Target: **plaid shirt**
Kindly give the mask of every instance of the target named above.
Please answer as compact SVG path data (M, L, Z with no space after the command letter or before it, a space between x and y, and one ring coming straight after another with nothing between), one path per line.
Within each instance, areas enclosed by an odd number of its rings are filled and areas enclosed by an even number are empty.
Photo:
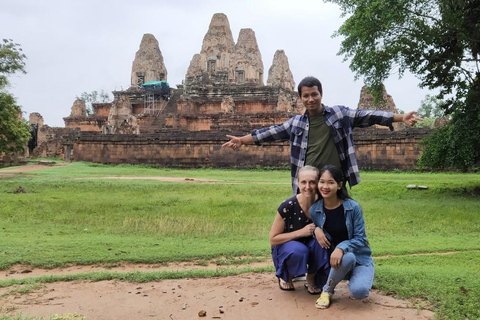
M360 182L359 170L353 140L353 128L358 127L368 127L376 124L387 126L392 130L393 112L359 109L355 110L342 106L334 106L332 107L324 106L325 121L329 128L339 155L342 166L342 170L351 188ZM296 115L285 122L281 124L271 126L267 128L256 129L252 131L253 140L255 144L260 145L264 142L275 141L290 141L291 151L290 155L291 169L292 187L294 195L298 193L298 170L304 166L308 144L309 121L307 111L302 115Z

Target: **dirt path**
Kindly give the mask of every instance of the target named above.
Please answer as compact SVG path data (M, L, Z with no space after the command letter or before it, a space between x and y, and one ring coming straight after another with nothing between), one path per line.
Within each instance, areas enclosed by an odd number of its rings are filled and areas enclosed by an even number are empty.
M91 177L87 179L101 179L124 180L157 180L161 181L184 182L216 182L220 180L212 179L203 179L183 177L158 177L154 176L148 177L125 177L116 176L112 177ZM53 164L48 163L46 164L33 164L15 167L3 168L0 169L0 177L11 177L19 173L35 171L55 167L67 165L69 164L66 161L61 163Z
M83 282L58 282L43 285L28 293L22 294L10 287L0 289L0 315L16 315L20 313L24 316L47 317L54 314L62 315L76 313L90 320L155 319L177 320L206 319L243 320L252 319L276 319L280 320L305 319L354 319L361 320L380 319L407 320L434 319L434 313L425 309L418 308L418 302L397 300L391 297L382 295L373 290L369 298L362 301L349 299L347 283L343 283L339 285L333 298L331 307L325 310L318 310L313 306L318 296L308 294L301 281L295 283L296 290L289 292L279 290L276 278L271 272L260 274L244 274L236 276L201 279L192 278L141 283L134 283L115 281ZM174 263L166 266L146 265L131 265L127 264L108 269L98 266L74 266L58 269L31 269L24 266L15 266L8 270L0 272L0 280L25 278L47 275L70 274L106 270L120 272L174 270L185 270L203 268L218 268L214 265L198 266L193 263ZM31 171L50 167L42 165L30 165L22 167L0 170L0 175ZM271 261L259 262L258 266L268 265ZM174 181L193 181L186 178L178 178ZM198 315L201 311L207 312L203 318Z
M192 278L173 280L166 280L144 283L134 283L115 281L83 282L58 282L44 285L27 294L16 293L11 287L0 289L0 309L3 313L13 315L20 313L25 316L46 317L55 314L62 315L76 313L85 317L89 320L150 319L184 320L197 319L228 319L233 320L256 319L275 319L284 320L311 318L352 319L364 320L377 319L434 319L434 313L424 309L420 310L411 302L403 301L379 294L374 290L366 300L360 301L349 299L347 284L342 282L337 288L331 307L325 310L318 310L314 306L317 296L308 294L301 281L295 283L296 291L288 292L279 290L275 275L270 273L254 274L249 273L236 276L203 279ZM93 267L71 267L71 271L89 270ZM49 270L48 274L64 273L68 270ZM140 269L124 266L123 271L131 271ZM41 271L32 269L32 274L41 275ZM199 317L200 311L206 311L206 317ZM157 269L149 267L150 271Z

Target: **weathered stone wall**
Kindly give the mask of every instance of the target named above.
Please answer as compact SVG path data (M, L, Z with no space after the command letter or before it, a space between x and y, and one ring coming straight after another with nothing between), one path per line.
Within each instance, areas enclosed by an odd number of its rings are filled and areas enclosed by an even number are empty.
M69 160L73 151L73 141L80 135L80 130L76 129L54 127L50 127L46 125L39 127L37 147L33 150L33 154L29 155L32 157L55 158L59 158Z
M388 130L384 130L373 128L366 128L364 129L355 129L354 132L356 153L360 168L367 170L373 170L386 171L395 169L408 170L414 169L423 149L418 142L430 134L434 130L425 128L412 128L392 132Z
M108 117L112 104L113 103L92 103L92 108L94 112L94 117Z
M75 160L105 163L113 163L156 164L161 166L206 167L236 167L249 168L259 166L283 167L289 165L289 142L278 142L257 146L243 146L241 150L235 151L220 146L226 141L225 134L242 134L238 132L197 132L193 134L179 131L166 133L138 135L106 135L84 134L74 143L74 150ZM394 169L409 170L414 169L421 152L418 142L421 138L426 137L431 131L427 129L412 129L401 131L395 131L355 129L355 141L360 168L372 170L390 170Z
M102 127L107 123L108 117L90 117L84 116L86 117L67 117L63 118L65 124L65 128L74 129L79 129L83 131L102 132Z
M26 163L27 154L27 147L24 152L18 152L10 153L4 154L6 153L0 153L0 168L12 166L22 165Z
M137 121L137 117L133 115L132 110L133 109L128 95L124 94L119 96L112 104L108 118L107 125L102 128L104 133L115 134L136 134L140 133Z
M70 116L63 118L65 124L65 128L70 129L78 129L82 131L102 132L102 127L106 124L111 107L112 103L92 103L93 115L89 116L87 114L85 100L76 99L71 108ZM30 118L30 123L35 123L37 122L31 120Z
M85 101L80 99L76 99L73 104L71 108L70 118L71 117L83 117L87 116L87 112L86 105Z

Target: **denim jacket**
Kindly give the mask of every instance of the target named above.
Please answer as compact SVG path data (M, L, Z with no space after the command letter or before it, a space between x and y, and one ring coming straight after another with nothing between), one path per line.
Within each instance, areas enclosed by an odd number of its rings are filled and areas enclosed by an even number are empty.
M350 252L354 253L358 264L365 265L373 264L372 252L367 239L365 229L365 223L362 210L359 204L355 201L351 199L342 200L346 221L346 225L349 239L337 244L336 247L342 249L344 253ZM323 208L323 199L321 199L313 204L310 209L310 214L315 225L321 228L328 239L332 244L332 238L323 228L326 218Z

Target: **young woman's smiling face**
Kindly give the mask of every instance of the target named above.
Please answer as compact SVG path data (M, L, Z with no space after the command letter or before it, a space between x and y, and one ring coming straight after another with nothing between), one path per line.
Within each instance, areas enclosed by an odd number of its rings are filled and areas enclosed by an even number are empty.
M318 183L318 189L321 195L324 199L335 199L338 197L337 193L340 188L341 190L342 184L343 183L338 183L333 177L329 171L327 169L321 176Z

